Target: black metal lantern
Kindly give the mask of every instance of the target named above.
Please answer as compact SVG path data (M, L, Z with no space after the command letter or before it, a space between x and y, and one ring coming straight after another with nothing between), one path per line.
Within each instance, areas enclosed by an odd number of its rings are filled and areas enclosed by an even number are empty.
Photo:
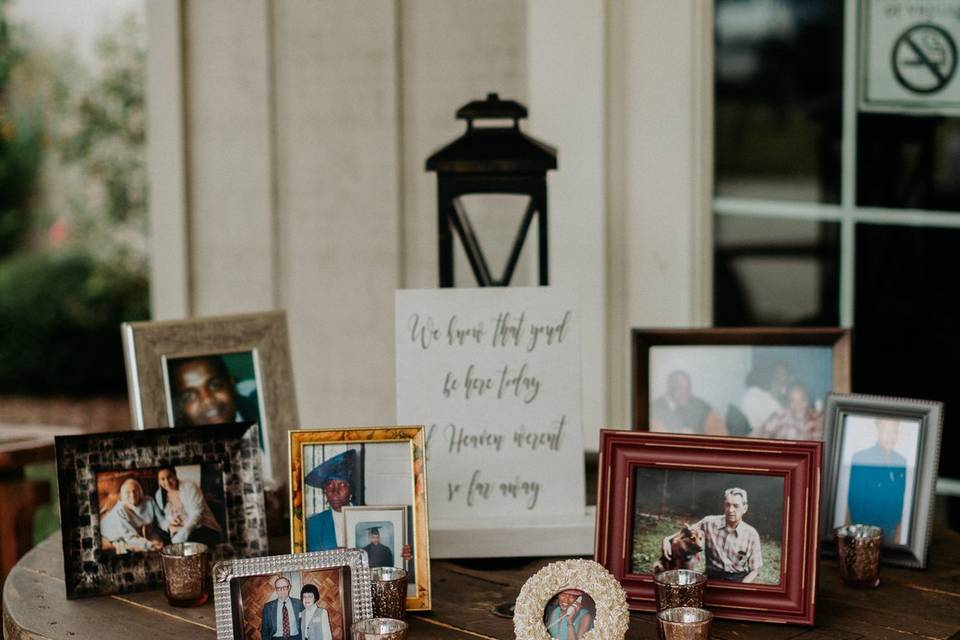
M487 99L470 102L457 110L456 117L467 121L467 130L462 136L430 156L426 163L426 170L438 172L438 190L439 276L441 287L452 287L454 283L453 230L459 235L472 270L480 286L506 286L510 283L529 229L535 215L538 219L539 256L539 285L548 285L547 204L546 171L557 168L556 149L520 132L518 120L527 117L527 108L514 100L500 100L496 93L489 93ZM527 195L529 200L503 272L499 279L493 276L461 198L473 194L498 194ZM508 120L512 120L512 126L474 126L474 120Z

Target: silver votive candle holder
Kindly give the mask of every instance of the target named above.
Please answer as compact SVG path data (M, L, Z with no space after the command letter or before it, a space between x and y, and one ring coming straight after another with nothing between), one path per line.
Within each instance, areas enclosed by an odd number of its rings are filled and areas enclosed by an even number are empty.
M706 575L692 570L680 569L663 571L654 575L654 581L657 611L681 607L701 608L703 604L704 589L707 581Z
M373 614L375 618L387 618L399 620L404 619L406 601L407 581L407 570L391 567L376 567L370 569L373 601Z
M712 613L702 608L688 607L678 607L661 611L657 613L658 631L662 640L708 640L713 617Z
M840 575L846 585L862 588L874 588L880 584L879 570L880 552L883 540L883 532L880 527L869 525L853 524L835 529L834 533L837 549L837 556Z
M210 554L207 545L194 542L187 542L168 545L162 548L160 553L164 579L165 595L169 604L176 606L198 606L207 602L209 595L210 573Z
M377 617L356 622L353 624L351 632L351 640L406 640L408 631L408 624L402 620Z

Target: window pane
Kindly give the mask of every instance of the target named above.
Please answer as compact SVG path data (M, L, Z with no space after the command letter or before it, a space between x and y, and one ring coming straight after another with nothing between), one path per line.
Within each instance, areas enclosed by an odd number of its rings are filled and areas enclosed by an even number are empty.
M958 399L957 364L960 360L960 299L957 295L956 272L956 255L960 242L960 230L870 225L860 224L856 231L856 275L854 357L854 387L857 392L946 401L940 474L960 478L960 459L955 454L960 444L960 422L957 418Z
M835 0L718 0L716 5L715 118L716 195L724 196L839 203L843 37L843 3Z
M724 215L715 217L714 322L718 326L761 326L765 325L826 326L839 324L838 284L839 254L839 225L835 223L758 218Z
M941 210L960 210L960 118L922 117L882 114L860 114L858 120L858 162L857 203L862 206L909 208Z

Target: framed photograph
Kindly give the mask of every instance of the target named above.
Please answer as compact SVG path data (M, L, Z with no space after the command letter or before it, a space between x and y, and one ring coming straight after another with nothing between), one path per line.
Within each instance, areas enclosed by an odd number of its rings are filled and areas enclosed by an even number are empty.
M180 427L250 421L259 425L259 440L264 458L264 479L269 483L285 480L287 472L286 431L298 427L297 412L285 312L262 313L170 321L123 323L122 330L133 428Z
M814 623L814 605L819 546L820 465L823 442L795 441L601 430L596 559L624 585L631 610L655 610L653 576L663 570L688 568L704 572L708 578L704 603L717 617L810 625Z
M369 570L364 554L356 549L342 549L333 551L268 557L255 560L236 560L220 562L214 566L214 594L218 640L241 640L280 637L300 638L304 640L349 640L351 627L354 622L372 617L372 601Z
M605 568L591 560L573 559L549 564L535 574L524 584L516 601L514 619L515 635L518 640L546 640L566 638L577 638L581 640L600 640L625 637L629 623L629 612L623 588Z
M429 610L431 606L424 431L422 426L385 427L290 431L291 476L290 483L292 549L294 553L330 550L355 545L372 550L370 566L395 566L408 571L407 610Z
M825 464L824 511L822 534L827 549L833 550L833 529L848 524L867 524L881 527L884 533L883 562L924 569L931 533L942 426L942 402L851 394L828 396L826 414L826 440L828 456Z
M799 440L822 440L825 401L828 393L850 391L850 335L847 329L827 328L799 329L777 328L723 329L684 329L632 330L633 429L686 434L724 435Z
M406 519L408 508L404 505L388 505L386 506L344 506L342 510L345 518L345 525L348 541L348 547L364 549L368 554L368 560L370 568L385 567L406 568L402 550L410 547L407 537Z
M211 427L186 427L180 430L130 431L55 437L56 445L65 581L68 598L122 593L157 588L163 584L159 550L165 544L192 541L208 544L214 559L261 556L268 552L256 424L242 423Z

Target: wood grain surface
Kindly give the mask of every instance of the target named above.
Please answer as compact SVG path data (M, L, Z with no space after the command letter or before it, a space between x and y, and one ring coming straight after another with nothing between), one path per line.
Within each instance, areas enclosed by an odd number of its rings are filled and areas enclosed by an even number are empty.
M960 533L940 529L934 536L927 571L882 567L880 588L860 591L842 586L832 559L821 560L817 625L812 628L754 623L715 622L712 637L718 640L783 639L822 640L923 640L960 638ZM3 592L3 623L6 640L77 640L89 637L98 640L211 640L215 639L213 605L183 609L168 607L161 591L69 601L65 599L59 534L55 534L24 557L9 576ZM523 559L432 562L433 612L409 615L411 640L513 639L512 619L495 615L496 606L513 601L525 580L551 559ZM651 614L633 614L627 639L656 638L654 618Z

